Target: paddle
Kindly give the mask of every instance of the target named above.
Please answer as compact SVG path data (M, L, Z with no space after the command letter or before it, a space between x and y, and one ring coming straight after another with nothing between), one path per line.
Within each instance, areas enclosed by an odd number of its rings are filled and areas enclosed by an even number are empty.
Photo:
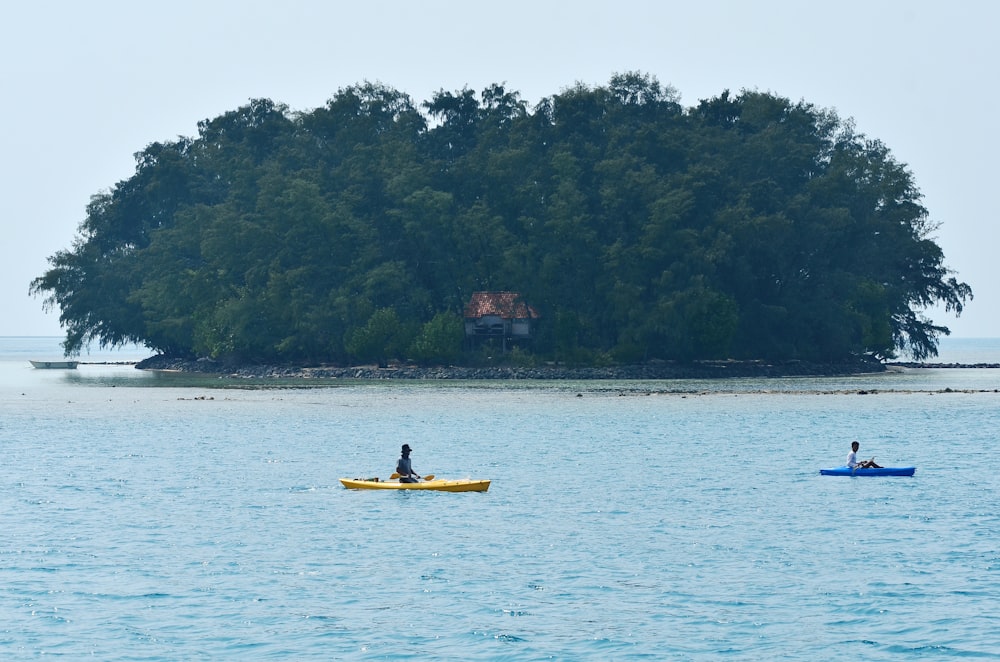
M423 476L424 481L430 481L434 479L436 475L430 474ZM393 472L395 473L391 474L390 479L396 479L400 478L400 474Z

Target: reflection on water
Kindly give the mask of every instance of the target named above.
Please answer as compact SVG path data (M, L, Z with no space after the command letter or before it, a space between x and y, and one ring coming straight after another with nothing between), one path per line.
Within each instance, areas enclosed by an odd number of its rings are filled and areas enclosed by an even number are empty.
M40 370L30 367L29 360L59 360L61 338L0 337L0 386L16 387L21 385L121 387L270 388L299 388L340 387L364 384L395 388L419 388L432 385L436 388L494 388L575 392L615 391L623 393L675 393L679 394L772 392L785 393L825 393L871 391L986 391L1000 389L1000 369L926 368L892 368L886 373L842 377L753 379L622 381L604 380L556 381L523 380L499 382L484 382L449 380L421 382L374 382L346 379L262 379L136 370L132 364L151 355L145 348L93 349L81 355L77 370ZM1000 363L1000 339L964 339L942 338L940 356L933 361L943 363Z
M503 390L581 393L612 392L624 395L652 393L686 395L737 393L791 393L814 394L899 392L995 391L1000 389L1000 369L954 369L946 368L893 370L885 373L838 377L809 377L754 379L683 380L523 380L495 381L429 380L425 381L407 380L299 379L263 379L139 370L130 365L106 365L84 364L75 370L35 370L28 364L0 363L0 386L15 387L37 386L49 389L88 387L190 388L215 389L304 389L366 386L386 390L442 389Z

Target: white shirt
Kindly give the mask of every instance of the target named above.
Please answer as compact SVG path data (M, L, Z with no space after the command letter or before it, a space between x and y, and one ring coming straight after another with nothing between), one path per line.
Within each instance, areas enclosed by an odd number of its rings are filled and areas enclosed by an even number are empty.
M858 463L856 457L856 453L852 450L847 457L847 462L846 466L850 468L854 468Z

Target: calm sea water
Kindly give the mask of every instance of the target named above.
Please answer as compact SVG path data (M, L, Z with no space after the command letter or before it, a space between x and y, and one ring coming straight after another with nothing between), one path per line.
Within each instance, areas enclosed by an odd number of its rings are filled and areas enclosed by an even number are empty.
M868 377L724 382L328 383L307 388L147 374L124 365L83 364L75 371L33 370L27 358L58 358L57 339L0 339L0 657L17 659L45 655L106 660L249 659L557 659L885 659L1000 658L999 370L914 370ZM445 477L486 477L494 481L488 494L353 492L339 486L339 476L389 476L402 442L412 445L415 470ZM819 467L841 465L853 438L883 464L918 466L915 478L831 478L818 475ZM1000 362L998 341L969 341L950 351L981 357L953 360ZM83 360L117 360L119 353L95 353Z

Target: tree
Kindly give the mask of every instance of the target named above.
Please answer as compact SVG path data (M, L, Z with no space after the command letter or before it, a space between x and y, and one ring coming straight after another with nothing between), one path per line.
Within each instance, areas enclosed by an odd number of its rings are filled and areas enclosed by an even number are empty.
M346 349L353 356L362 361L375 362L381 367L385 367L390 359L401 357L404 349L412 343L412 333L401 322L393 308L383 308L374 312L365 325L354 330L345 342Z
M582 362L609 355L623 360L743 358L835 360L864 355L888 358L903 350L918 358L935 355L938 337L949 330L923 315L935 304L960 315L973 292L948 269L913 176L882 143L859 134L833 112L759 91L725 92L685 110L675 89L642 72L626 72L597 87L575 84L529 108L506 84L438 93L419 106L399 91L370 81L341 89L321 108L298 113L264 98L198 124L198 136L149 145L137 154L134 176L93 197L72 248L57 252L29 290L60 311L69 354L94 341L107 345L141 342L163 353L244 361L317 362L457 361L461 323L455 314L477 289L517 290L546 319L529 350L544 358Z
M419 335L415 338L408 351L409 357L420 363L452 364L459 359L464 332L463 320L457 315L449 312L442 312L437 314L429 321L423 325Z

